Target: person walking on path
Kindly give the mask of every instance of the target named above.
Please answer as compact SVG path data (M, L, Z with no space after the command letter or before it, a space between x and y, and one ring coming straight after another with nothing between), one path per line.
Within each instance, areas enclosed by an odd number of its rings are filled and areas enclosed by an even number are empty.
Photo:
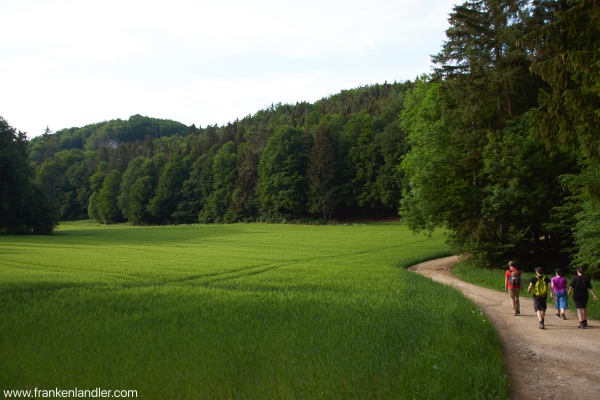
M536 276L532 277L528 289L528 293L530 293L532 288L534 288L533 300L534 308L538 316L540 329L545 329L545 322L544 320L547 307L547 300L548 286L551 282L549 278L544 276L544 272L542 267L538 267L534 270L536 271Z
M565 311L568 307L567 298L568 300L567 291L567 286L568 282L563 276L562 269L555 269L556 276L551 279L551 286L553 290L554 304L556 312L556 316L563 319L566 319Z
M509 292L510 297L514 316L520 315L520 302L519 298L520 292L523 292L522 275L521 271L514 267L515 263L511 260L508 265L509 265L509 269L505 272L505 284L504 290Z
M572 278L569 289L568 295L573 295L573 301L577 310L580 323L578 328L587 328L587 305L589 298L588 290L592 293L594 300L596 301L599 299L593 290L590 279L586 276L583 275L583 267L577 267L577 275Z

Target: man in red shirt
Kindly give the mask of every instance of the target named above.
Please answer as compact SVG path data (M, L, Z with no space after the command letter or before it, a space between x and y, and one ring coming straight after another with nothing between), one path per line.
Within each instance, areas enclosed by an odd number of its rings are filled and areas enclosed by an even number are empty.
M520 307L519 296L520 292L523 292L522 273L518 269L514 267L514 262L510 260L509 264L509 268L505 274L505 291L509 291L510 296L514 315L517 316L520 312Z

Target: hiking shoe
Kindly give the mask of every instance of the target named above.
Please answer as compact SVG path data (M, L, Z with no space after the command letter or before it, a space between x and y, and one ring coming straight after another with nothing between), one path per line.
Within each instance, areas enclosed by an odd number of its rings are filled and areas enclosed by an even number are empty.
M518 316L520 314L520 310L518 310L517 312Z
M539 329L545 329L544 323L540 322L539 327Z
M514 315L515 316L517 316L519 314L515 312Z
M583 323L584 327L587 327L588 326L587 321L588 320L584 320Z
M560 318L560 316L561 318L560 313L556 313L556 317Z
M562 319L565 320L566 320L566 317L564 313L562 315Z
M585 328L585 326L583 322L581 320L578 327L579 328Z

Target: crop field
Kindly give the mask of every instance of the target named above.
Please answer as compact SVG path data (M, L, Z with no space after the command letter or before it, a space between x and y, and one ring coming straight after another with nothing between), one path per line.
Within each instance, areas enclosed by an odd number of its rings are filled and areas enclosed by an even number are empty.
M507 379L496 334L491 324L472 303L455 290L404 270L410 264L450 254L441 232L429 237L412 234L398 223L342 226L318 226L247 224L159 227L101 226L88 223L62 223L53 236L0 236L0 391L24 389L101 389L137 390L138 398L175 399L357 399L506 398Z

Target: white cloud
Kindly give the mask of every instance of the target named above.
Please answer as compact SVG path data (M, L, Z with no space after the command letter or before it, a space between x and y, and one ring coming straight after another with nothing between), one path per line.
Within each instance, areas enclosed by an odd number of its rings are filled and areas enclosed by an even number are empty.
M437 52L441 46L453 1L435 0L417 2L402 0L281 2L277 1L152 1L108 0L101 2L61 0L6 0L0 2L0 14L4 17L0 29L0 114L14 126L34 136L41 134L47 124L54 130L128 116L137 113L202 125L227 122L278 102L312 101L340 90L377 82L410 79L429 70L429 54Z

